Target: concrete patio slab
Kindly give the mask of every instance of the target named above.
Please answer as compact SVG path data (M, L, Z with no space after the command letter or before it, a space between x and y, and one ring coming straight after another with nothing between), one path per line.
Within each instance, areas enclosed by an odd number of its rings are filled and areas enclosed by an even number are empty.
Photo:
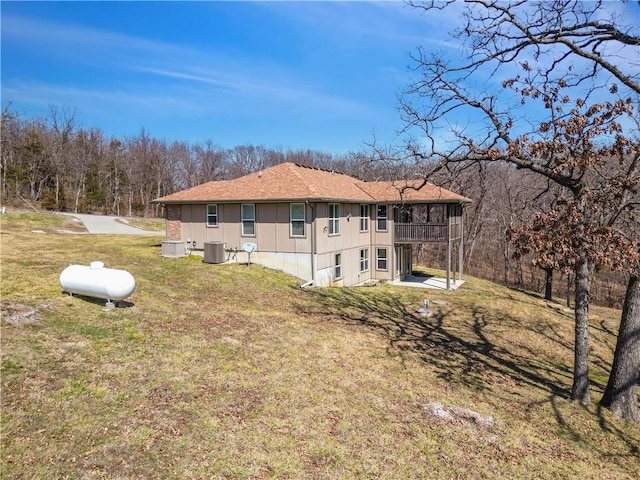
M411 275L402 280L396 280L391 283L394 285L440 290L446 290L446 278L420 275L419 276ZM466 282L463 280L450 280L450 290L456 290Z

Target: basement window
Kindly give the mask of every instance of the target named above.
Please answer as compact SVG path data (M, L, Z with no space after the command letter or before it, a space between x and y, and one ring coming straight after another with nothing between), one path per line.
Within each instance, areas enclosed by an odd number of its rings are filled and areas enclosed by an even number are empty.
M380 271L384 271L388 270L388 252L387 248L378 248L376 249L377 253L377 265L376 269Z
M370 249L366 248L360 250L360 274L369 270L369 250Z
M334 280L336 281L342 278L342 254L340 253L336 253L334 259Z

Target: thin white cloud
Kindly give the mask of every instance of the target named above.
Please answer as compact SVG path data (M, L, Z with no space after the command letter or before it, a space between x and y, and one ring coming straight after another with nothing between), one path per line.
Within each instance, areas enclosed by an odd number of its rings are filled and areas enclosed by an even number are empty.
M359 1L337 2L327 1L313 2L295 2L295 6L289 2L259 2L255 5L260 7L267 13L278 15L289 22L303 25L310 30L324 32L327 38L343 43L356 39L364 41L373 39L391 45L395 48L412 48L422 45L436 46L448 49L457 49L459 45L448 37L456 24L453 20L457 15L436 19L434 15L425 14L421 9L409 7L404 1ZM458 10L462 8L459 4L450 5L450 10Z
M212 105L225 105L230 99L221 99L215 94L226 93L238 97L249 96L256 102L265 102L269 105L282 101L281 108L300 108L303 102L309 110L340 115L372 115L375 109L367 104L324 91L297 78L296 73L267 59L259 59L249 56L232 56L220 51L203 51L192 47L74 25L56 23L9 15L2 20L4 39L37 47L39 52L58 56L78 64L88 63L94 68L103 69L117 81L117 88L128 91L118 96L125 102L140 103L151 106L161 102L180 106L179 110L192 109L198 111L203 108L203 97ZM92 96L90 86L69 88L39 83L32 92L14 79L3 80L5 93L31 99L31 103L40 103L49 94L49 104L56 99L73 101L74 94L79 101L97 100L113 94L98 86ZM136 86L130 74L148 74L157 81L171 79L182 82L183 89L177 88L172 95L186 95L181 100L165 98L160 101L147 91L162 87L147 78L144 86Z
M247 103L251 101L254 108L261 108L254 103L254 99L263 99L269 106L278 105L280 109L299 108L311 108L314 114L320 114L324 111L335 115L358 116L375 115L375 109L368 105L342 97L317 91L303 85L288 85L284 82L268 83L255 82L243 75L236 75L226 76L221 74L200 69L193 73L157 68L141 68L140 70L157 76L164 77L212 86L213 90L192 89L192 94L212 98L217 97L216 92L221 91L242 99L241 103ZM196 99L195 103L200 103L200 99Z
M112 52L131 51L137 54L144 53L148 55L169 55L177 52L175 46L169 43L149 40L129 35L90 28L78 25L57 23L20 16L10 15L5 15L2 20L2 35L4 41L10 40L22 42L24 44L37 46L39 50L53 54L67 57L84 58L77 54L89 51L94 53L101 57L106 53Z

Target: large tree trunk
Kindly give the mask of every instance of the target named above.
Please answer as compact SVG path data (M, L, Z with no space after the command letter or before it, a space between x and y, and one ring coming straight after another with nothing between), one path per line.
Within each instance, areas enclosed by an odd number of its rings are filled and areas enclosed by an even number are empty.
M588 368L588 326L589 318L588 314L589 306L589 300L591 281L591 262L586 259L582 259L575 265L575 315L574 376L571 394L572 400L578 400L581 404L585 405L590 403Z
M545 271L545 300L552 300L553 280L553 269L551 268L546 268Z
M611 371L607 386L600 402L602 406L610 408L614 416L630 422L640 423L640 414L638 410L638 397L637 390L640 368L640 274L631 274L627 287L623 308L620 327Z

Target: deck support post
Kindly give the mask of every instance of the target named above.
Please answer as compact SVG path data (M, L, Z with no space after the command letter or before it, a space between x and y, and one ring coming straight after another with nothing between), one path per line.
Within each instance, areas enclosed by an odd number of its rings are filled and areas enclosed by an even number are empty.
M446 271L446 290L450 290L451 268L451 242L449 239L447 242L447 246Z
M461 227L460 231L459 248L459 256L458 261L459 265L458 274L458 280L461 282L463 278L463 272L464 250L464 245L463 230Z
M451 266L451 246L452 228L451 211L450 206L447 205L446 209L447 221L447 241L446 264L446 290L450 290Z

